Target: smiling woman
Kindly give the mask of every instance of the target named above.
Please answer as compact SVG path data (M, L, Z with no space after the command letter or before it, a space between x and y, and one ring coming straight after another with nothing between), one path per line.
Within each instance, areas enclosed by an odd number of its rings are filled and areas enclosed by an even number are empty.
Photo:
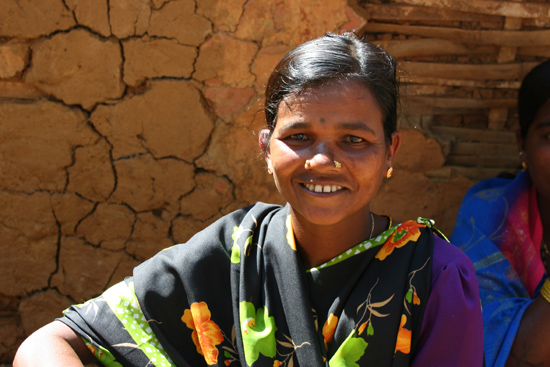
M351 244L356 244L369 237L370 219L369 203L378 191L385 173L391 166L400 142L400 133L391 133L391 145L387 146L382 121L382 113L370 89L357 82L335 82L328 85L305 91L299 94L291 94L279 105L276 125L273 130L261 135L263 139L270 139L265 152L268 163L272 170L276 186L290 205L293 225L299 235L298 241L302 248L304 259L309 267L318 266L348 249ZM319 247L326 243L326 247L321 252Z
M327 35L301 45L282 58L271 75L266 92L267 127L261 132L259 143L279 191L289 203L284 207L261 203L233 212L193 237L189 242L167 249L136 268L131 276L98 298L69 308L63 317L32 334L17 354L14 366L47 365L79 366L96 358L106 366L287 366L481 366L483 345L480 303L473 264L461 251L436 235L432 220L420 219L393 224L391 217L370 212L370 203L385 178L389 178L401 138L397 130L398 84L393 56L352 34Z

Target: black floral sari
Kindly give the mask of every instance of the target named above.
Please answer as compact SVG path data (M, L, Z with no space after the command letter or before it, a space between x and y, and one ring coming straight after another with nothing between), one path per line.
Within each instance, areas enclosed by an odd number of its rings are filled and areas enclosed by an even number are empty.
M224 217L183 244L174 246L161 252L135 269L133 275L95 299L68 309L61 320L79 333L91 351L105 366L270 366L408 366L414 357L431 284L431 266L434 238L428 221L409 221L389 229L373 239L360 243L325 264L312 269L304 269L294 241L289 208L259 203Z

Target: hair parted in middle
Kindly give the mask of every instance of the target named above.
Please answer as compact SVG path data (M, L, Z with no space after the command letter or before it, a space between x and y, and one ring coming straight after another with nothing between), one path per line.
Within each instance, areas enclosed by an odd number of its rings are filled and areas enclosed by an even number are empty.
M336 83L357 82L368 88L373 94L382 113L385 139L387 143L391 145L391 134L397 130L397 112L399 101L399 83L397 77L397 69L394 57L379 47L351 33L346 33L339 35L328 33L326 35L299 45L282 58L272 72L266 88L265 105L265 111L268 128L271 132L275 129L278 109L281 102L286 96Z

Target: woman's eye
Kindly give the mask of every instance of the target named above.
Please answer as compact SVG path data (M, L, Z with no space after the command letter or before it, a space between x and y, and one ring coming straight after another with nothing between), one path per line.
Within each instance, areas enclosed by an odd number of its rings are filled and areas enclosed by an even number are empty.
M355 136L351 136L351 135L346 137L346 141L350 143L360 143L364 141L362 138Z
M301 133L297 134L293 134L289 136L289 139L294 140L307 140L307 136L304 134Z

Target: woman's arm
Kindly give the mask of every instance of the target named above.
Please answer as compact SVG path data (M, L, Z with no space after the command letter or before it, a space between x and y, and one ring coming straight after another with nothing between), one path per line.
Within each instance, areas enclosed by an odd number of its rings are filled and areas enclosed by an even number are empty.
M417 354L411 363L411 367L435 366L456 367L481 367L483 363L483 321L477 281L475 271L470 260L459 249L435 236L432 273L432 288L426 308L419 338Z
M529 306L526 310L521 320L519 328L513 343L512 348L506 363L506 367L539 366L550 366L550 304L540 294Z
M59 321L55 321L41 328L29 336L22 344L17 351L13 364L14 367L18 367L31 366L35 367L42 366L67 366L65 367L76 366L81 367L97 360L88 349L78 334L66 325Z

